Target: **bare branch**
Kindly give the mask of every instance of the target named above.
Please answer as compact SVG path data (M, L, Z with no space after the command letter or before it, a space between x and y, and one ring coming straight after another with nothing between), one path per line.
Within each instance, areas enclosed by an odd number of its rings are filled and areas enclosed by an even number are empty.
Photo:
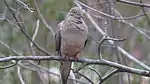
M23 7L31 12L35 12L29 7L28 8L28 4L27 6L23 1L19 0L14 0L19 4L23 6Z
M120 16L119 17L123 20L118 20L121 21L123 23L128 25L132 28L133 28L142 35L146 37L146 38L150 40L150 36L145 33L146 32L141 31L139 27L137 27L131 23L123 19L122 15L115 9L113 9L116 14Z
M146 14L148 13L143 13L141 14L140 14L128 17L118 18L120 17L114 19L121 20L130 20L138 18L145 15ZM101 19L102 17L97 15L93 15L94 17L99 18Z
M86 66L90 64L87 63L82 64L77 70L74 70L74 72L77 72L84 68Z
M117 2L121 2L127 4L133 5L137 6L146 7L150 8L150 4L143 4L139 3L126 0L116 0Z
M92 80L91 82L91 79L90 79L83 74L79 73L81 72L76 72L77 74L81 76L87 80L92 84L94 84Z
M142 5L142 10L144 14L145 18L146 17L149 28L150 26L150 20L147 14L146 15L146 11ZM140 0L140 3L143 4L143 2L144 1Z
M125 56L129 59L133 61L138 64L144 68L148 70L150 70L150 67L145 64L137 59L126 51L124 49L117 45L117 49ZM104 37L105 33L102 29L103 28L100 28L91 16L87 11L86 15L87 17L91 22L96 29L97 29ZM76 6L80 6L81 7L80 3L82 2L78 3L80 1L76 2L78 0L75 0L74 3L78 5ZM114 41L110 40L106 40L111 44L114 45Z
M15 14L9 6L7 2L5 1L7 0L4 0L4 2L10 12L15 20L21 31L34 45L37 49L47 55L52 55L46 51L33 41L30 37L24 30L22 27L22 25L20 24L18 19Z
M34 41L36 36L37 36L37 35L39 28L39 18L36 23L36 26L35 31L32 37L33 42ZM30 44L32 48L33 43L31 42Z
M38 10L38 6L36 0L34 0L34 5L39 17L43 23L46 27L47 28L51 31L51 32L54 37L54 32L52 28L52 27L49 26L42 15L39 9Z
M100 60L102 61L98 60L95 60L83 58L79 58L78 60L74 60L73 58L68 58L69 61L82 63L86 63L100 65L104 65L116 68L120 70L120 72L126 72L135 74L140 75L146 76L150 77L150 72L145 70L141 70L134 68L130 67L120 64L106 60ZM41 60L53 60L62 61L66 61L68 60L64 58L59 56L12 56L8 57L0 58L0 62L7 62L13 60L17 60L15 61L20 60L38 60L36 61Z
M9 46L0 40L0 44L4 45L7 49L11 51L15 54L19 56L20 55L22 55L14 49Z
M24 81L20 71L21 70L20 66L18 66L17 71L19 79L21 83L22 84L26 84Z
M0 69L6 69L14 66L17 65L18 61L15 61L15 63L8 65L4 66L0 66Z
M93 71L99 76L100 80L102 79L101 75L100 74L97 70L91 67L88 68L91 69Z
M114 75L116 73L120 71L117 69L116 69L114 70L102 77L102 78L99 82L98 84L101 84L110 77Z

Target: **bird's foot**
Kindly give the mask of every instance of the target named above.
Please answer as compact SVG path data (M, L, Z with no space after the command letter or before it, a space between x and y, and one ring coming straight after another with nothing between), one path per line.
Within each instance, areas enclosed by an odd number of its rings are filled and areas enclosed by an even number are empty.
M74 58L75 62L78 60L78 56L75 56Z
M65 58L68 62L69 61L69 57L67 56L65 56Z
M69 57L67 56L63 56L63 59L66 59L66 61L69 61ZM61 60L61 65L63 65L62 61Z

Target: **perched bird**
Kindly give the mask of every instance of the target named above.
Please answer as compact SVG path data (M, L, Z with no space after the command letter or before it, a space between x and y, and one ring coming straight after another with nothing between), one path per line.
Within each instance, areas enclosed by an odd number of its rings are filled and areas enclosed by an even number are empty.
M88 32L88 28L86 24L84 23L83 18L83 14L84 14L83 10L77 7L73 7L66 16L64 20L64 21L61 22L58 26L58 30L55 35L56 47L56 51L57 51L59 56L62 56L67 58L69 57L73 57L76 61L79 54L83 49L86 43L87 39ZM67 84L68 76L69 76L72 62L68 61L61 61L60 71L62 80L62 84Z

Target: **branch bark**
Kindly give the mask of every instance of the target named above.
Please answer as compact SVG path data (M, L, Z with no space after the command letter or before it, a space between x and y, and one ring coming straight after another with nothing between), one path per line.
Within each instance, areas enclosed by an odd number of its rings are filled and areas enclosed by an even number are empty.
M88 65L94 64L99 65L104 65L116 68L120 71L118 72L126 72L139 75L150 77L150 71L145 70L141 70L134 68L130 67L120 64L106 60L100 60L90 59L84 58L80 58L77 60L76 61L72 58L68 58L68 62L69 61L81 63L88 63ZM13 60L17 60L15 61L22 60L38 60L36 61L41 60L51 60L49 61L53 60L62 61L67 61L67 59L64 58L59 56L12 56L8 57L0 58L0 62L7 62Z

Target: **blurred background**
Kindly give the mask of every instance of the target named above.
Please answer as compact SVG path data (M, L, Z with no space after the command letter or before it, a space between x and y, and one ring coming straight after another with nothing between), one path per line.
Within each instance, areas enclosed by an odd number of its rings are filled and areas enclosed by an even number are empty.
M26 37L22 32L18 26L18 24L12 14L13 13L17 18L19 23L22 27L25 32L32 38L34 38L35 43L50 53L55 54L55 44L54 33L56 32L58 23L62 21L68 12L70 8L76 6L72 0L28 0L6 0L12 12L11 13L9 9L4 2L4 0L0 0L0 57L9 56L20 56L18 55L28 56L35 55L40 56L45 54L38 50ZM149 53L150 49L150 36L149 38L150 32L150 8L118 2L115 0L81 0L81 2L87 5L100 11L108 14L113 16L120 17L120 19L109 18L99 13L86 8L85 9L94 19L101 29L111 37L120 39L126 37L126 40L119 42L115 42L115 45L112 45L106 41L101 45L101 53L103 58L105 59L139 69L144 69L134 62L125 57L122 53L117 50L116 45L120 46L129 53L137 59L146 64L150 66L150 57ZM10 68L4 69L0 69L0 84L23 84L21 80L25 82L25 84L60 84L59 70L60 64L58 61L52 61L46 60L48 61L41 61L39 65L36 66L37 62L21 61L15 66ZM100 41L103 36L96 29L86 16L84 19L89 29L89 33L88 42L84 50L81 55L82 57L92 59L98 59L98 54L97 56L98 48L96 41ZM102 83L105 84L150 84L149 78L138 75L126 73L117 73ZM94 69L103 76L114 69L111 67L100 65L89 65L82 69L80 72L92 80L94 84L97 84L99 81L99 76L92 70L90 68ZM75 73L75 76L78 81L77 84L90 84L90 82L83 77ZM150 5L150 0L130 0L130 1L143 4L144 3ZM0 66L6 66L15 62L13 61L7 62L0 63ZM73 69L78 69L82 64L80 63L74 63ZM45 24L40 15L41 14L45 22ZM40 14L38 12L39 9ZM33 37L35 34L35 38Z

